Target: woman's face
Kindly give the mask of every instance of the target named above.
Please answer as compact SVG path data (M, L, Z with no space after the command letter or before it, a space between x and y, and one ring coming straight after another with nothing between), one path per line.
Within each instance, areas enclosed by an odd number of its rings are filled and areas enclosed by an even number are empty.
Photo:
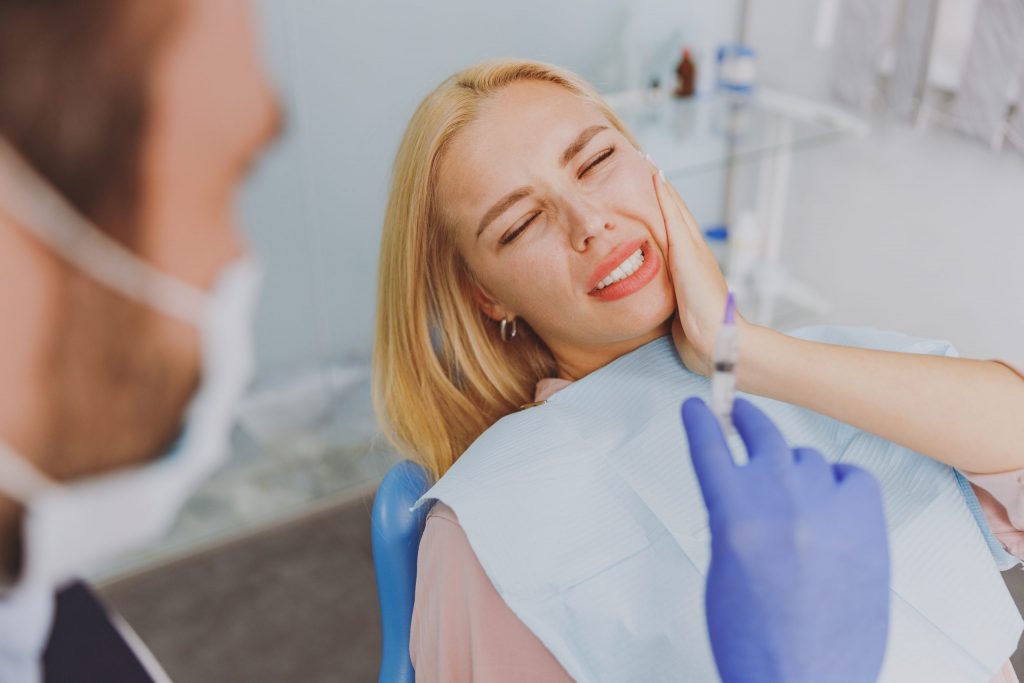
M525 320L553 352L565 377L579 377L667 331L676 303L665 263L653 236L665 230L652 179L655 169L596 107L554 83L527 81L509 85L487 102L480 116L453 139L440 168L438 188L442 209L455 229L458 249L481 286L480 305L495 320L516 316Z

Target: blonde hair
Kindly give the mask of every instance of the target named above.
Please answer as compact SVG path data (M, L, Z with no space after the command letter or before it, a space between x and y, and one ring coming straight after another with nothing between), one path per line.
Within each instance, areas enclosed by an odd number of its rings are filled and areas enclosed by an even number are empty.
M636 144L617 116L585 81L568 71L536 61L498 60L476 64L448 78L424 99L410 119L396 156L381 243L373 369L374 403L384 431L401 453L424 467L435 479L441 476L480 434L500 419L531 400L537 380L556 373L555 360L543 342L520 320L517 337L506 343L501 340L498 325L485 315L473 298L475 279L457 250L452 228L445 222L436 194L438 169L446 149L459 132L479 115L482 103L509 84L531 80L556 84L595 105L619 131Z

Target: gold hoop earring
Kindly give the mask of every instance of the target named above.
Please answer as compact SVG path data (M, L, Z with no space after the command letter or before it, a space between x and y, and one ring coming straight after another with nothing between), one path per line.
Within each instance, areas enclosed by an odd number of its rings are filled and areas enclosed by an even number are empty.
M517 318L511 318L511 326L509 326L509 319L501 319L500 332L502 341L507 342L516 337L517 331Z

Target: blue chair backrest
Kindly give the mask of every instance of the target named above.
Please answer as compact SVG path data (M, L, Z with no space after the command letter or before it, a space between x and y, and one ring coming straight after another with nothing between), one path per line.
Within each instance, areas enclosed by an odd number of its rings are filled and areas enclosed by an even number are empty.
M409 640L415 590L418 549L428 509L426 505L415 512L410 511L411 507L430 487L426 470L410 461L402 461L391 468L382 481L377 491L372 512L372 546L382 624L383 646L379 683L414 683L415 677L409 654Z

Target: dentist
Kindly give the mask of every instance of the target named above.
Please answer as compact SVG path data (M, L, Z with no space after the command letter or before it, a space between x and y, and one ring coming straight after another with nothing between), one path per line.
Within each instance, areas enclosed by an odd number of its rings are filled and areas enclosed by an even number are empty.
M68 581L119 552L164 534L186 498L224 459L236 402L245 390L252 369L251 324L260 279L237 227L232 203L247 170L278 129L278 108L258 57L252 13L248 1L158 0L142 3L127 0L0 0L0 635L0 681L139 681L165 678L148 653L109 619L86 587Z

